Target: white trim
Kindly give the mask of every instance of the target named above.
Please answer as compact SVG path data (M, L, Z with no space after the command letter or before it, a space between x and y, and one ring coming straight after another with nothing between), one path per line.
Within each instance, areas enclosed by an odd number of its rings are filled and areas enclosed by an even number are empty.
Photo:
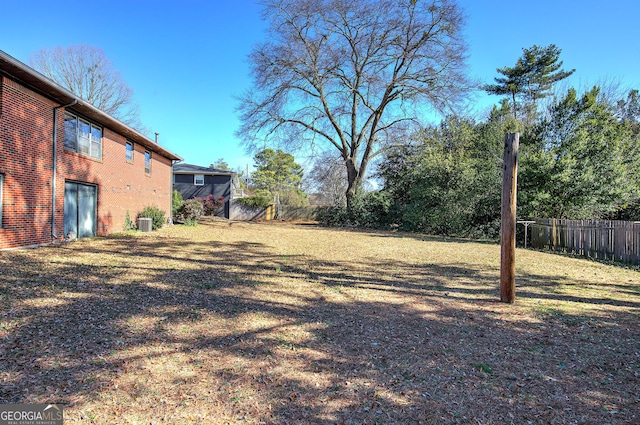
M64 129L65 133L64 142L64 148L75 152L98 160L102 160L103 148L102 140L104 132L103 127L95 124L91 121L69 111L65 111L65 125ZM72 117L76 121L75 130L75 135L74 146L70 146L67 142L67 129L66 125L67 117ZM88 133L86 137L82 137L80 134L80 122L81 122L88 126ZM94 139L94 130L98 130L100 135L99 140ZM93 148L95 145L99 145L99 151L95 152ZM82 139L85 143L80 143Z
M133 141L127 140L126 139L125 146L125 160L128 162L132 163L134 162L134 158L135 146ZM131 158L128 158L128 154L129 152L128 148L129 144L131 147Z
M200 174L206 175L221 176L230 176L237 175L237 173L229 171L230 172L213 172L197 170L173 170L174 175L175 174Z
M204 174L194 174L194 185L201 186L199 185L204 185ZM198 177L201 177L201 181L199 184L198 179L199 181Z
M146 175L151 175L151 170L152 154L150 150L145 150L144 157L145 164L144 165L144 170ZM148 169L147 166L147 154L148 156Z

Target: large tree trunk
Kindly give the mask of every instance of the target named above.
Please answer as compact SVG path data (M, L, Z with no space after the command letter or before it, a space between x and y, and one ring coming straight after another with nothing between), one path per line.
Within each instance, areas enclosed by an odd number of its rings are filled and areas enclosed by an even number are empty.
M347 175L348 183L346 193L346 197L347 209L350 209L352 207L354 198L357 196L359 190L362 183L362 175L351 158L345 159L345 163L347 170Z
M461 29L464 23L463 11L452 1L392 1L382 0L352 1L332 0L328 1L264 0L264 11L274 38L255 47L250 56L254 87L241 97L239 109L242 123L239 133L247 147L258 149L265 139L289 140L297 147L299 141L321 142L340 151L348 172L346 196L350 208L362 185L367 163L382 146L396 142L395 129L402 132L419 118L408 112L425 101L436 109L445 109L463 99L470 86L465 70L466 45Z

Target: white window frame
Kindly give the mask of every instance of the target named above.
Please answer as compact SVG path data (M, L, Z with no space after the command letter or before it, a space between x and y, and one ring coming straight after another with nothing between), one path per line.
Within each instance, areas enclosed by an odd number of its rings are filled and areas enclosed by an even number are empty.
M131 141L126 141L125 146L125 158L127 162L129 162L133 163L134 161L134 148L135 150L134 143ZM131 146L131 150L128 149L129 146ZM129 151L130 153L130 159L129 156Z
M64 145L65 149L73 151L102 161L102 148L103 128L86 119L80 117L65 110L65 138ZM67 118L71 118L75 120L75 137L70 133L68 133L66 124ZM83 137L80 133L80 122L88 126L88 132L86 137ZM72 136L73 139L70 144L68 141L70 138L66 136Z
M145 162L144 166L145 170L145 174L150 175L151 173L151 164L152 156L151 151L147 150L145 150Z
M194 174L194 185L204 185L204 174ZM200 177L201 177L201 181L200 183L198 182L199 178Z

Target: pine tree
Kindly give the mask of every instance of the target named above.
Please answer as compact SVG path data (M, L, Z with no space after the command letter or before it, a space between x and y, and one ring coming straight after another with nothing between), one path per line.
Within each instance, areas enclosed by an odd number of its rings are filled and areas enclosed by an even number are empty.
M504 76L494 78L496 84L486 85L483 89L490 94L501 95L508 95L511 99L514 117L517 118L518 108L518 101L535 108L537 100L545 98L550 92L554 84L568 77L574 73L575 69L568 71L561 70L563 62L559 60L561 49L552 44L546 47L533 46L529 48L523 48L523 54L514 67L497 68L497 72Z

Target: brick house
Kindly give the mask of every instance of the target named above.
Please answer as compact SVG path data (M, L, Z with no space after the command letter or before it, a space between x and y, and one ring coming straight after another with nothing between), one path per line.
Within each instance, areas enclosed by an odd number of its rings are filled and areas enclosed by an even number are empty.
M182 159L145 136L98 109L16 59L0 50L0 249L48 244L69 235L80 237L104 235L123 230L127 211L132 219L147 205L156 205L167 212L171 212L172 170L173 162Z

